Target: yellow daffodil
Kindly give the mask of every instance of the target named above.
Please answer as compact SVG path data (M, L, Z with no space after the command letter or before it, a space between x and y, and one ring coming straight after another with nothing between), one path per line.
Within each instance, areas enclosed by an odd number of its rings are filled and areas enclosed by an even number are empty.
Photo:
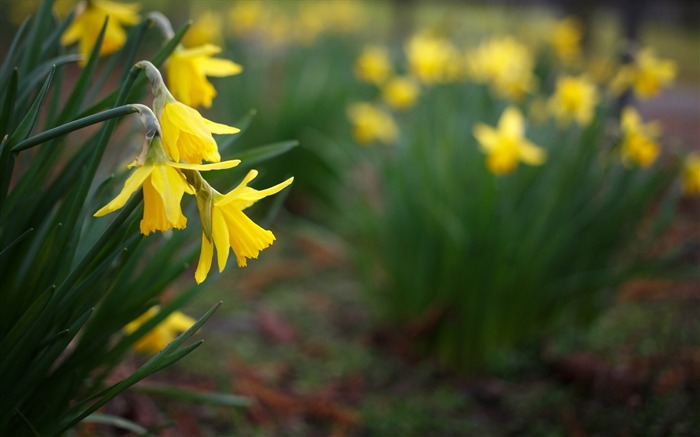
M137 168L127 179L121 192L111 201L95 213L94 217L99 217L115 211L123 207L134 192L143 187L144 216L140 223L140 230L145 235L155 231L166 231L172 229L184 229L187 221L181 210L181 200L185 192L194 193L179 169L206 170L231 168L239 164L238 160L227 161L214 164L203 165L176 163L167 158L159 137L157 136L151 141L146 155L141 162L137 161L129 166Z
M476 49L467 56L467 62L471 75L477 82L489 84L494 93L499 96L514 101L519 101L527 94L533 91L537 85L533 72L534 60L528 48L511 37L499 37L482 42Z
M223 41L223 19L221 15L209 10L207 10L199 15L190 27L182 39L182 43L185 47L192 48L209 44L221 44Z
M488 155L487 164L490 171L497 175L505 174L513 170L517 165L519 161L532 165L541 165L546 160L546 152L525 138L525 126L522 114L515 107L509 107L502 114L496 129L482 123L476 124L473 130L474 135L479 143L481 150Z
M178 336L194 325L197 322L192 318L179 311L174 311L167 316L164 320L143 336L135 343L134 348L137 352L154 355L158 353ZM160 312L160 307L156 305L152 307L147 311L124 327L124 331L127 335L133 333L155 316Z
M348 115L353 125L353 134L356 140L364 146L376 141L389 145L395 143L398 137L398 128L391 115L375 105L368 103L353 103L348 109Z
M631 64L622 66L611 84L612 91L619 95L631 88L638 97L644 100L649 99L658 95L662 89L671 85L675 79L677 67L675 62L671 60L664 60L656 58L653 50L647 48L640 50L635 60Z
M62 45L69 45L75 42L79 42L79 50L82 56L81 62L84 66L88 59L106 18L110 17L108 23L103 42L100 48L99 56L104 56L115 52L122 47L126 39L126 33L122 26L136 25L140 19L138 12L140 5L136 4L126 4L105 0L87 0L79 4L75 18L62 36L61 41Z
M239 132L239 129L228 125L213 122L205 118L196 110L176 100L167 100L163 107L160 118L163 134L163 142L168 156L174 161L184 161L189 163L198 164L203 161L220 162L220 156L217 144L212 134L233 134Z
M268 247L274 242L275 238L272 232L261 228L242 211L261 199L274 194L280 191L292 183L293 177L273 187L262 190L257 190L247 186L257 175L257 171L251 170L240 184L227 194L223 195L213 190L210 215L211 219L211 241L203 231L200 259L195 274L196 282L200 283L205 280L210 269L215 248L216 248L219 271L224 271L229 255L229 249L233 250L239 267L247 266L247 259L256 259L260 251Z
M568 125L573 119L579 125L583 127L587 126L593 118L596 105L598 101L598 92L594 83L583 76L577 77L567 76L561 78L557 81L554 95L549 99L549 109L556 119L563 125Z
M685 159L681 178L683 193L688 196L695 195L700 195L700 153L696 152L692 152Z
M420 89L417 82L413 79L409 77L395 77L388 81L382 88L382 96L385 102L394 109L402 110L413 106L420 93Z
M573 66L581 59L581 42L583 34L582 26L579 20L573 17L568 17L556 23L552 31L550 40L556 57L564 66Z
M207 80L207 76L216 77L224 77L237 74L242 71L242 67L232 61L213 57L221 51L220 47L208 44L189 49L179 48L173 52L166 66L167 72L168 84L170 91L176 99L189 106L203 106L207 108L211 107L212 101L217 93L213 85Z
M458 65L461 61L457 51L453 44L447 40L427 33L418 33L411 38L406 45L405 50L411 74L425 84L432 84L447 81L454 78L455 72L460 70Z
M228 29L235 35L246 35L253 31L261 23L265 10L265 6L261 0L247 0L233 3L228 11L227 15L229 23Z
M366 46L363 50L355 62L354 73L359 80L379 85L386 81L392 74L393 69L387 49L379 46Z
M638 112L633 107L625 107L621 115L621 124L622 138L621 151L623 163L627 164L633 163L642 167L648 167L655 161L659 154L660 149L656 141L656 137L660 135L660 125L656 122L644 124Z

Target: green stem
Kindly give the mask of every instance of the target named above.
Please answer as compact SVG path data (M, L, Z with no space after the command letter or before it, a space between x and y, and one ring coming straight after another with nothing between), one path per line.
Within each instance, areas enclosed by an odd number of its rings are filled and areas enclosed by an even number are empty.
M14 154L38 145L57 137L64 135L68 133L100 122L119 117L139 111L134 105L123 105L67 123L45 131L24 140L11 149Z

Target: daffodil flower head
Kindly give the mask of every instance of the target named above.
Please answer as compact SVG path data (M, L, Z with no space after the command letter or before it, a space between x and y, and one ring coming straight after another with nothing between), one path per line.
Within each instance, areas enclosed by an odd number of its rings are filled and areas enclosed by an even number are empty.
M227 194L223 195L210 188L213 194L213 201L208 204L212 211L199 212L201 217L211 217L211 239L203 230L200 258L195 274L195 279L199 284L205 280L211 267L214 251L216 247L218 265L220 273L225 268L231 248L234 252L239 267L245 267L248 259L256 259L261 251L271 245L275 239L274 235L271 231L261 228L242 211L261 199L277 193L293 182L293 177L273 187L262 190L253 189L247 185L258 175L257 170L251 170L239 185Z
M583 27L580 21L574 17L568 17L556 23L552 31L550 39L556 58L565 66L572 66L580 60L581 56L581 42L583 35Z
M550 98L549 103L550 111L559 122L565 126L574 120L580 127L585 127L592 121L599 98L597 89L594 83L586 77L582 76L577 77L571 76L566 76L561 78L557 81L554 95Z
M197 165L203 161L217 162L221 160L217 144L212 134L234 134L240 132L238 128L214 122L205 118L195 109L175 99L166 86L158 69L146 60L135 64L145 70L147 76L151 82L152 91L155 97L153 102L154 110L160 122L163 134L163 141L167 155L174 161L183 161Z
M103 41L98 55L103 56L116 52L124 45L126 38L126 33L123 27L137 24L140 20L138 12L140 8L140 4L127 4L104 0L84 0L78 4L75 18L61 37L61 43L66 46L79 41L79 50L82 56L81 65L86 63L107 17L109 18Z
M144 144L143 151L137 160L128 166L136 168L126 181L120 193L111 201L95 213L94 217L99 217L120 209L140 187L143 191L144 214L140 224L140 230L145 235L155 231L166 231L172 229L185 229L187 221L181 210L181 200L185 193L194 194L193 188L189 184L181 170L207 170L231 168L239 164L240 160L234 160L205 165L190 164L173 162L167 157L160 138L160 134L156 118L149 109L140 105L133 105L140 107L142 118L146 119L147 134Z
M534 63L532 54L526 46L509 36L491 38L483 42L474 50L467 55L467 64L470 74L477 82L489 84L495 94L512 101L518 101L536 88L536 80L533 73Z
M653 50L646 48L639 51L635 59L631 64L622 66L613 80L611 84L612 91L616 94L621 94L631 88L640 99L645 100L655 97L660 93L662 88L665 88L671 85L675 79L677 72L677 65L673 60L660 59L656 57Z
M182 39L182 44L186 47L191 48L208 44L219 44L223 42L223 17L219 14L211 10L207 10L199 14Z
M491 172L497 175L503 175L515 169L520 161L532 165L541 165L546 159L546 152L525 138L525 126L522 114L514 107L509 107L502 114L496 129L482 123L476 124L473 130L474 135L479 143L481 150L488 155L487 160L487 166Z
M376 141L389 145L393 144L397 141L399 132L398 128L392 117L388 112L373 104L364 102L358 102L350 105L348 109L348 115L353 126L353 135L356 141L363 145L368 145Z
M227 59L216 58L213 56L221 52L221 48L211 44L205 44L200 46L189 48L178 47L171 55L166 66L169 90L176 99L186 105L194 107L202 106L207 108L211 107L213 99L217 93L215 87L206 77L225 77L238 74L243 70L240 65Z
M392 74L393 69L387 48L379 46L365 46L360 55L355 62L354 69L354 74L359 80L377 85L384 83Z
M153 355L158 353L183 332L187 330L197 322L192 318L179 311L175 311L170 314L162 321L138 340L134 346L136 352ZM156 305L151 308L136 319L127 324L124 328L124 333L128 335L134 332L154 317L160 312L160 306Z
M454 71L455 64L459 63L460 59L458 52L452 43L446 39L426 32L419 32L410 38L405 48L407 58L410 72L424 84L432 84L447 81Z
M400 76L391 79L382 87L382 96L385 102L390 106L398 110L401 110L409 108L414 105L420 93L419 84L413 78Z
M622 137L621 152L622 160L625 165L635 164L645 168L650 166L657 158L660 152L660 148L655 139L660 135L660 127L657 122L643 123L640 115L633 107L627 107L623 109L621 116L621 127Z
M693 152L688 155L684 161L681 178L682 188L684 195L689 196L696 196L700 195L700 153L696 152Z

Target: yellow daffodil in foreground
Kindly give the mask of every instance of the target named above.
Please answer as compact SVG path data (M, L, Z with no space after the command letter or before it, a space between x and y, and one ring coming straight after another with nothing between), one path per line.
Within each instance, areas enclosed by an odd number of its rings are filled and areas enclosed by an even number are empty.
M658 59L652 50L647 48L639 51L638 55L632 64L621 67L617 75L613 80L611 87L616 94L621 94L631 87L635 94L641 99L649 99L658 95L662 89L671 85L675 79L677 67L675 61Z
M168 159L163 149L160 139L157 135L151 142L145 158L130 165L137 168L127 179L121 192L110 202L94 214L96 218L115 211L123 207L132 194L143 186L144 215L140 223L140 230L145 235L155 231L166 231L172 229L184 229L187 221L181 210L181 200L185 192L194 193L179 169L203 170L224 169L231 168L239 164L238 160L227 161L214 164L202 165L177 163Z
M388 81L382 88L382 96L384 101L390 106L395 109L402 110L413 106L420 93L420 89L418 83L413 79L409 77L395 77Z
M88 0L80 3L77 8L75 18L62 36L61 43L66 46L79 41L79 50L82 56L81 64L84 65L87 61L98 37L105 20L109 15L109 20L99 55L104 56L115 52L122 47L126 39L126 33L122 26L136 25L140 19L138 12L140 5L119 3L107 0Z
M684 162L682 174L682 185L683 193L688 196L695 195L700 195L700 153L694 151L687 156Z
M660 132L660 127L658 123L652 122L646 124L642 123L641 117L637 111L631 107L625 107L621 115L621 125L622 137L621 151L623 163L627 164L633 163L642 167L648 167L655 161L659 153L659 148L655 138L659 136Z
M143 336L135 343L134 348L137 352L154 355L158 353L178 336L194 325L197 322L192 318L179 311L175 311L170 314L159 324ZM124 331L127 335L133 333L155 316L160 312L160 306L153 306L142 315L125 326Z
M567 125L574 119L578 125L583 127L587 126L593 118L596 105L598 101L598 92L594 83L588 79L582 76L579 77L567 76L557 80L555 94L549 99L549 105L550 111L559 122L563 125Z
M488 155L487 164L490 171L497 175L505 174L513 170L517 165L519 161L532 165L539 165L545 162L546 152L525 138L525 128L523 116L515 107L509 107L503 113L496 129L481 123L474 126L473 133L480 145L481 150Z
M472 52L467 57L467 62L471 74L477 82L488 83L495 94L504 98L515 101L521 100L526 94L532 92L536 86L536 82L533 72L534 63L532 55L526 46L520 43L510 36L491 39L483 42Z
M393 69L388 52L385 48L377 46L366 46L363 50L355 62L354 73L359 80L379 85L386 81L391 76Z
M579 20L573 17L568 17L556 23L552 31L551 38L551 43L557 58L564 66L573 66L581 57L581 41L583 34L582 26Z
M229 255L229 249L233 250L239 267L245 267L249 258L256 259L260 251L268 247L274 242L275 238L272 232L264 229L251 220L243 211L261 199L277 193L293 182L293 177L273 187L262 190L257 190L247 186L257 175L257 171L251 170L239 185L227 194L223 195L213 190L210 216L206 213L200 215L211 217L211 235L213 242L208 239L203 231L200 259L195 274L195 280L199 283L204 282L211 267L214 250L216 248L219 271L224 271Z
M176 99L188 106L203 106L207 108L211 107L212 101L217 93L213 85L208 81L207 76L216 77L224 77L237 74L242 71L242 67L232 61L213 57L221 51L220 47L210 44L206 44L201 46L189 49L179 48L173 52L166 66L169 89Z
M388 145L394 144L397 140L399 131L397 126L390 114L375 105L368 103L353 103L348 109L348 115L353 126L353 136L360 144L367 145L375 141Z
M220 162L220 156L217 144L212 134L233 134L239 132L239 129L228 125L213 122L205 118L196 110L184 104L173 99L168 99L163 106L160 118L163 134L163 142L168 155L174 161L184 161L189 163L198 164L203 161Z

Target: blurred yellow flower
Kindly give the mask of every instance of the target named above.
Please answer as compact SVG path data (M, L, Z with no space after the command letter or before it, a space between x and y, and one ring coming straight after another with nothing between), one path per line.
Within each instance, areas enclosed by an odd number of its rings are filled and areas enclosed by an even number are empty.
M394 73L387 49L379 46L366 46L356 60L354 70L355 76L360 80L378 85L380 85L388 79Z
M249 33L255 29L260 23L264 14L263 2L259 0L245 0L243 1L236 1L229 9L228 14L229 26L226 27L235 35L244 35Z
M557 59L565 66L573 66L581 59L581 42L583 34L583 28L581 22L577 19L573 17L568 17L555 24L550 37L552 46Z
M82 56L81 65L86 63L107 17L110 16L102 45L99 52L100 57L117 51L122 47L126 39L126 33L122 26L134 25L138 23L140 19L138 12L140 8L140 4L124 4L106 0L87 0L82 2L77 6L75 18L61 37L61 43L66 46L79 41L79 50Z
M218 265L220 273L225 268L229 254L229 249L233 250L239 267L246 267L248 258L257 259L259 252L268 247L274 242L275 238L273 232L263 229L242 212L261 199L277 193L293 182L293 177L273 187L262 190L253 189L247 185L259 174L256 170L251 170L239 185L227 194L223 195L214 191L210 214L212 227L211 234L213 242L209 240L203 231L200 257L195 274L195 279L198 284L205 280L210 270L215 247L216 248Z
M10 22L15 25L19 25L27 18L37 10L41 0L33 0L11 1L7 2L3 0L2 3L9 3L10 7L9 15ZM53 4L52 10L61 19L65 18L73 8L74 4L74 0L56 0Z
M532 92L536 86L536 82L533 72L533 58L528 48L511 37L493 38L483 42L472 52L467 55L467 62L471 75L477 82L488 83L496 94L504 98L515 101L521 100L525 94Z
M682 187L684 195L700 195L700 153L696 152L691 152L686 158L684 162L682 174Z
M198 16L182 39L182 44L186 47L191 48L205 45L206 44L220 44L224 41L222 32L223 26L223 20L221 15L209 9Z
M622 137L621 152L623 163L628 164L633 163L642 167L648 167L655 161L659 153L659 147L655 139L660 133L660 125L656 122L651 122L646 124L642 123L641 117L637 111L631 107L627 107L623 109L621 116L621 127Z
M375 141L383 143L387 145L394 144L397 140L399 131L397 126L389 113L372 104L363 102L351 104L348 109L348 115L353 125L353 136L360 144L367 145Z
M549 100L549 109L556 119L563 125L567 125L574 119L578 125L583 127L587 126L593 118L596 105L598 101L598 92L595 84L584 76L575 77L573 76L566 76L561 78L557 81L554 95Z
M189 106L203 106L207 108L211 107L212 101L217 93L213 85L207 80L207 76L218 77L224 77L238 74L242 71L242 67L230 60L212 57L221 51L220 47L209 44L189 49L179 47L173 52L166 65L168 84L170 90L176 99Z
M496 129L482 123L478 123L474 126L473 133L479 143L481 151L488 155L487 160L487 165L490 171L496 175L501 175L510 172L517 166L519 161L532 165L542 165L546 159L546 152L525 138L525 123L522 115L516 108L511 106L506 109L501 116Z
M205 118L196 110L178 101L167 99L159 116L163 134L163 142L168 156L174 161L184 161L195 165L203 161L218 162L221 160L217 144L212 134L234 134L240 131L239 129L228 125L213 122Z
M192 318L179 311L174 311L161 322L143 336L135 343L134 348L137 352L147 354L155 355L164 348L178 336L194 325L197 322ZM124 331L127 335L133 333L155 316L160 312L160 307L156 305L152 307L147 311L124 327Z
M438 37L425 32L421 32L411 37L405 47L406 54L410 72L424 84L431 84L447 81L454 78L454 71L460 69L456 67L461 61L458 52L451 42L443 38Z
M123 207L132 194L142 187L143 191L144 214L140 224L141 233L145 235L155 231L166 231L172 229L185 229L187 221L181 210L181 200L185 192L192 193L192 189L179 169L208 170L233 168L241 161L235 160L206 165L195 165L172 162L167 157L159 137L155 136L150 144L147 153L142 162L134 162L128 167L137 167L135 171L128 177L121 192L111 201L95 213L94 217L99 217L115 211Z
M635 59L631 64L622 66L610 85L613 92L619 95L631 88L640 99L648 99L656 96L660 93L661 89L671 85L675 79L677 70L677 66L675 62L670 60L657 59L652 49L646 48L639 51Z
M418 84L413 78L407 77L394 77L385 84L382 89L382 97L387 104L393 108L400 110L406 109L413 106L420 93L420 89Z

